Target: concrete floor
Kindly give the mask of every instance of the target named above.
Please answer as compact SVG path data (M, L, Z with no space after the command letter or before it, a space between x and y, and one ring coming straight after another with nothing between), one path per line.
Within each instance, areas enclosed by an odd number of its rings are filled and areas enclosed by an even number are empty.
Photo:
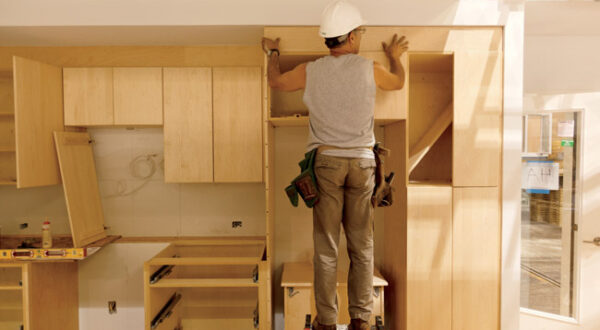
M521 307L532 309L555 314L560 314L560 292L561 251L561 228L557 226L540 222L530 222L528 209L522 213L522 223L521 227L522 231L521 278Z

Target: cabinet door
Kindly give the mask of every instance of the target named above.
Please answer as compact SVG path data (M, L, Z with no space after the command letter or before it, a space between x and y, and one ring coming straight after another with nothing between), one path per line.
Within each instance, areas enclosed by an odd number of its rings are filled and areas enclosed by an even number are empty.
M162 68L114 68L114 113L116 125L163 125Z
M62 70L58 67L14 56L13 61L14 95L15 113L16 170L17 188L41 186L59 184L61 181L57 157L54 147L53 136L53 131L64 131L63 123Z
M503 99L502 90L502 52L464 51L454 53L454 89L453 150L453 186L498 186L500 182L501 149L502 141L501 127Z
M472 330L479 329L498 329L500 304L500 276L501 230L499 189L495 187L476 187L472 188L453 188L453 258L452 329Z
M407 90L406 83L402 90L387 91L377 88L376 97L374 118L377 120L382 121L388 120L393 121L402 119L406 119L407 107ZM389 61L384 52L363 52L360 55L366 58L371 59L383 65L389 69ZM408 83L408 75L407 56L406 54L401 57L401 62L405 70L406 76L405 82Z
M164 68L164 152L165 182L213 182L213 136L212 91L212 72L210 68Z
M69 216L74 247L82 247L106 237L104 226L104 218L92 149L89 133L85 132L55 132L56 150L60 163L60 168L63 181L63 188Z
M214 172L215 182L262 182L263 171L262 166L263 162L262 146L261 67L247 67L243 68L213 68L213 105L214 127Z
M64 119L65 125L79 126L110 125L114 125L113 108L113 68L63 68L64 94Z

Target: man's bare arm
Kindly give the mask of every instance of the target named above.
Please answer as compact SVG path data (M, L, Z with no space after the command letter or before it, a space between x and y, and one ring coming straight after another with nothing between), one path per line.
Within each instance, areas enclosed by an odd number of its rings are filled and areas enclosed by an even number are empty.
M279 65L279 51L271 53L269 58L267 72L269 86L272 88L283 91L293 91L305 88L306 76L306 63L298 64L293 70L283 73L281 73ZM279 39L273 40L264 37L262 43L264 51L275 49L279 49Z
M398 39L396 33L388 46L384 41L382 44L384 50L390 62L390 70L388 71L382 64L375 62L374 65L374 70L375 80L378 87L384 90L398 90L404 87L405 79L405 72L400 60L401 55L408 50L408 41L405 40L405 36Z

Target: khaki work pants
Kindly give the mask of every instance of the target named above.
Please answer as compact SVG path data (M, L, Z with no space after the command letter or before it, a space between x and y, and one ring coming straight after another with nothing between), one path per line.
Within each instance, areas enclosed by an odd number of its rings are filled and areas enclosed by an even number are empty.
M314 270L314 288L318 322L324 325L336 324L338 311L336 294L338 245L340 234L340 225L344 226L350 260L350 266L348 278L348 296L350 317L368 321L371 315L373 300L372 296L373 272L373 220L374 210L370 202L374 187L375 160L371 159L334 157L317 154L314 167L321 200L313 208Z

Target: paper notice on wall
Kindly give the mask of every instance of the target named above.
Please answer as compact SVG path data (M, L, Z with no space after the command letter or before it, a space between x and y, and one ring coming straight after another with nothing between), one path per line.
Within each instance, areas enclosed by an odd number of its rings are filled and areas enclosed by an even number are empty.
M574 122L575 121L572 120L568 121L560 121L558 124L558 136L561 137L573 137L574 135Z
M522 171L522 189L543 190L559 190L559 164L551 161L531 161L523 163Z

